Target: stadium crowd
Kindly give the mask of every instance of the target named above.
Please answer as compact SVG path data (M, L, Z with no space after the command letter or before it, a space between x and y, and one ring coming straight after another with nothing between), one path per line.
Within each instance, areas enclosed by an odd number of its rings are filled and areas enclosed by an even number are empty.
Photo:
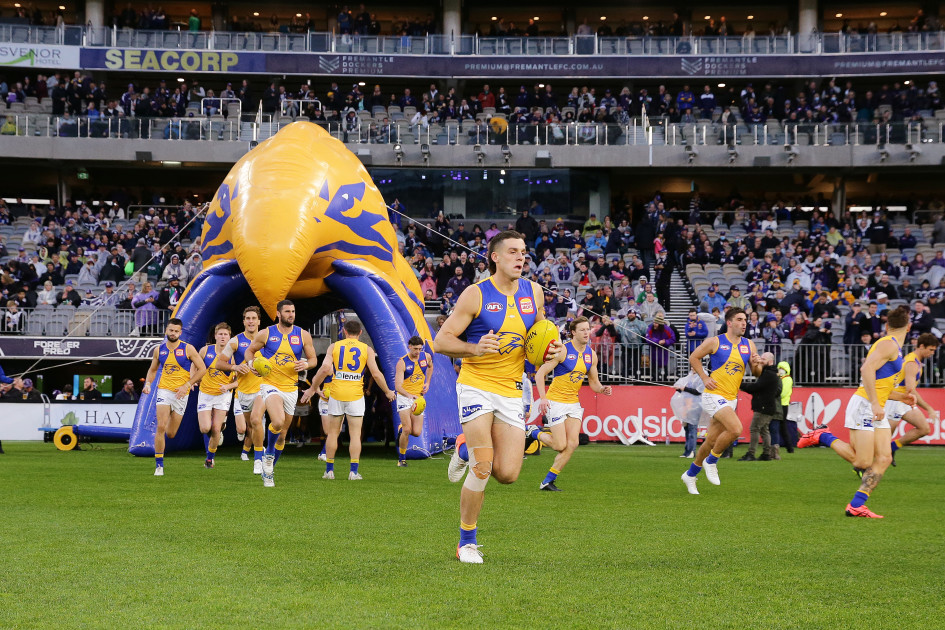
M592 341L607 369L627 370L640 363L657 377L673 375L677 362L671 348L686 350L723 327L725 309L735 305L750 312L749 335L781 358L782 346L804 343L824 346L841 341L854 347L878 338L884 311L903 300L913 308L913 334L939 330L934 320L945 318L945 220L927 213L928 233L882 211L870 215L801 210L800 203L768 203L732 197L710 201L695 193L688 199L668 200L657 192L632 225L629 206L617 201L614 213L600 220L592 214L583 224L548 217L537 199L512 223L476 223L411 209L395 198L390 215L402 251L414 269L429 308L447 315L464 288L489 276L484 257L489 239L503 229L516 229L525 235L530 249L524 274L546 287L545 313L561 325L583 314L593 321ZM140 216L128 217L120 204L93 206L69 202L62 208L0 203L0 256L4 333L25 332L25 309L99 305L134 310L138 331L148 333L161 321L155 314L173 309L188 282L200 269L199 239L203 221L194 220L174 243L170 242L195 215L189 201L176 208L151 208ZM693 301L671 305L670 288L674 274L685 270ZM700 270L725 267L728 275L721 286ZM916 248L924 245L938 248L928 259ZM671 317L691 309L687 320ZM936 202L922 205L942 209Z

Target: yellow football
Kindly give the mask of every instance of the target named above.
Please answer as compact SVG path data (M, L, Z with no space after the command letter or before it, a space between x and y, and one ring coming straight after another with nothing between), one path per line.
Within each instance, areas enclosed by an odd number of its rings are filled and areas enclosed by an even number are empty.
M253 368L260 376L265 377L271 373L272 369L272 365L269 360L261 356L256 356L253 361Z
M326 384L323 384L321 388L322 392L322 397L321 395L322 400L327 402L330 396L331 383Z
M418 396L414 401L414 403L411 409L411 414L416 416L424 412L425 406L425 400L422 396Z
M548 320L541 320L533 325L526 335L524 348L527 361L536 367L541 365L547 357L550 345L555 341L560 341L559 333L557 328L554 323Z

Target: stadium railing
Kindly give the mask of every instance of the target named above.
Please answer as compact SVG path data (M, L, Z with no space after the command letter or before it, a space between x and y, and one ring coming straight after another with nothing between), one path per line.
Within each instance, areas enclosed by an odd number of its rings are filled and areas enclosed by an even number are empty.
M857 34L829 33L770 35L746 35L723 37L616 37L595 35L562 37L503 37L470 35L374 36L312 31L300 33L278 32L249 32L127 29L114 27L68 26L56 27L4 24L0 28L0 42L151 49L194 49L273 52L313 52L359 54L482 56L562 56L585 55L621 56L767 55L842 53L885 53L939 51L945 50L945 32Z
M0 134L33 137L146 139L224 141L246 140L254 123L249 122L241 123L238 114L225 118L221 115L180 118L138 117L101 117L93 120L85 116L69 117L40 114L6 114L6 120L13 119L13 127L7 126Z

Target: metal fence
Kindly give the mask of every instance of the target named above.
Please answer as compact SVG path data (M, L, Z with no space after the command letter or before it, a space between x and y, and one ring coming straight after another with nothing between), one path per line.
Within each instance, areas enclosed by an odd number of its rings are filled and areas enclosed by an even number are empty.
M172 118L102 117L91 119L86 116L52 116L45 114L7 114L4 126L0 127L0 135L38 137L188 140L211 141L234 141L245 139L251 134L254 123L240 123L238 114L227 119L220 115L205 117ZM248 132L241 137L245 124Z
M439 55L470 56L562 56L585 55L623 56L751 55L847 53L889 53L945 50L945 34L941 31L917 33L885 33L869 35L830 33L712 37L693 36L685 37L603 37L595 35L562 37L503 37L470 35L380 36L341 34L330 32L248 32L168 30L146 30L111 27L72 26L52 27L4 23L0 28L0 42L16 43L152 49L183 49L278 52L326 52L354 54Z

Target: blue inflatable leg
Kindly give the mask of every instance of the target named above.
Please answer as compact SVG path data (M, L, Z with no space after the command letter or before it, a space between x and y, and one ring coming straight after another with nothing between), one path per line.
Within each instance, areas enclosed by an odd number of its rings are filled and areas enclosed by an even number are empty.
M211 329L215 324L226 320L232 309L233 304L241 304L254 298L236 261L227 261L202 271L192 282L175 312L175 316L185 322L181 339L199 348L205 344ZM156 430L155 399L157 388L154 382L150 394L140 398L131 432L129 452L137 456L154 456L154 438ZM193 448L199 444L199 431L196 419L196 391L189 398L187 409L176 436L166 441L166 452Z
M406 340L419 332L401 299L385 280L350 262L336 261L333 265L336 272L325 279L327 285L346 300L358 314L373 342L381 370L387 375L388 384L392 389L396 363L407 351ZM411 437L408 452L408 458L424 458L442 450L444 437L455 437L461 430L459 425L455 384L455 372L449 358L434 355L434 374L427 399L424 426L420 437ZM400 424L396 409L392 406L395 433Z

